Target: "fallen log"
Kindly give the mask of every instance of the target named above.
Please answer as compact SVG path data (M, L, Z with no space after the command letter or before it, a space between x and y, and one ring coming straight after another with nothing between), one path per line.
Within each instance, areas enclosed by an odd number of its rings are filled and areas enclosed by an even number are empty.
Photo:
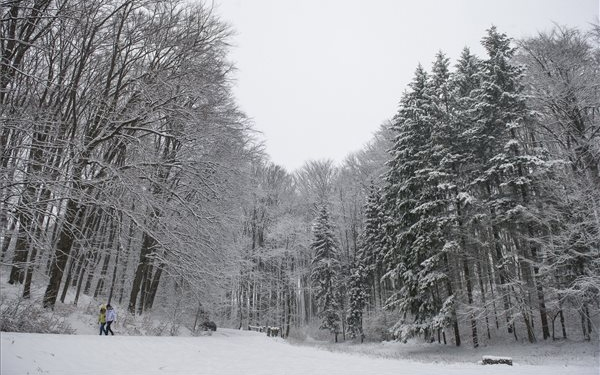
M499 364L504 364L512 366L513 364L512 358L508 357L490 356L483 356L482 359L482 364L484 365Z

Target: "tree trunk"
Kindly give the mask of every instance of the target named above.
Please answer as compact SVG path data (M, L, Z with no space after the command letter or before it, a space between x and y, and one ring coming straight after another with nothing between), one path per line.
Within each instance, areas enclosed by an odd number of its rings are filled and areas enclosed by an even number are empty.
M112 254L108 253L104 255L104 261L101 270L99 279L97 280L97 284L95 289L94 292L94 298L98 298L99 295L103 292L105 284L105 278L108 271L108 267L110 262L111 255Z
M0 262L3 262L6 254L7 253L11 243L11 241L13 237L16 233L15 232L16 224L16 220L13 220L9 228L5 230L3 238L1 254L0 255Z
M108 301L107 303L110 304L112 300L114 289L116 282L117 273L119 261L120 248L121 250L120 244L117 243L116 246L117 252L116 250L116 255L114 264L113 273L109 290ZM123 273L125 273L125 270L123 270ZM118 238L117 241L118 243Z
M43 298L43 306L46 308L53 308L56 302L61 281L67 263L74 239L71 226L75 223L80 209L74 199L69 199L66 206L65 216L61 232L60 232L55 254L54 260L51 264L50 273L50 279Z
M148 310L152 308L155 298L159 285L160 280L163 269L166 266L163 262L156 267L156 270L152 278L149 288L147 292L147 296L145 299L145 305L143 309Z
M83 284L84 277L85 271L86 270L89 257L86 254L85 259L84 259L80 268L80 272L78 274L78 278L77 276L78 281L76 293L73 304L77 305L81 291ZM84 257L83 253L81 257Z
M479 284L481 295L483 306L484 306L487 335L488 340L492 339L491 338L489 323L488 314L488 309L486 301L486 292L483 280L483 277L481 264L479 260L477 260L476 263Z
M77 264L75 275L79 275L84 258L83 249L80 243L75 249L72 259L69 265L66 279L63 285L63 289L61 294L60 301L64 303L70 282L73 282L72 286L77 285L77 278L72 278L73 271L76 264ZM84 238L92 238L101 233L100 228L102 215L96 215L97 210L94 208L85 210L85 215L83 215L83 233ZM82 252L81 256L78 255Z
M156 243L153 237L149 233L145 232L143 234L142 245L138 265L135 273L130 296L128 307L129 313L136 314L136 306L138 295L142 286L144 279L148 263L151 261L148 257Z
M120 283L119 304L121 304L123 299L125 287L126 273L128 266L129 260L129 256L131 252L132 243L134 235L135 229L135 223L132 219L129 224L128 236L127 240L127 244L125 248L125 254L123 254L124 261L123 264ZM136 206L132 203L131 212L133 212Z
M534 273L534 278L536 285L537 296L541 321L543 336L544 341L550 337L548 324L547 311L542 283L543 283L539 275L539 266L537 265L538 259L537 249L535 245L532 245L531 248L533 261L535 261L533 269Z
M463 256L463 270L465 274L466 282L467 296L469 305L473 308L473 303L472 288L471 281L470 272L467 259ZM479 346L478 340L477 323L474 316L473 311L470 314L471 327L472 333L473 347L476 348Z
M16 283L23 284L25 275L25 271L27 260L29 243L28 239L30 235L30 225L31 221L26 214L23 213L19 215L20 224L17 235L15 248L8 283L12 285Z
M90 295L90 290L92 286L93 277L94 277L96 272L97 266L100 260L100 256L97 251L93 256L91 256L92 260L90 270L88 274L88 276L84 285L83 293L86 295ZM86 266L86 268L90 266L90 265L89 261Z
M78 248L73 256L69 265L66 278L63 284L63 287L60 298L61 303L65 303L65 300L70 283L71 284L73 277L73 271L77 268L75 267L77 263L81 262L81 256L79 256L80 248ZM78 268L77 271L75 272L78 272Z
M457 198L455 204L457 211L457 215L459 231L461 251L461 255L463 264L463 270L466 284L468 304L472 310L473 308L473 294L471 278L471 273L469 268L468 259L466 258L467 254L465 234L465 230L463 226L463 218L460 201ZM473 311L470 315L473 347L476 348L479 346L478 339L477 324Z
M32 278L33 276L34 264L37 254L37 246L33 246L31 247L30 258L27 266L27 270L26 274L24 287L22 296L27 299L30 298L30 293Z

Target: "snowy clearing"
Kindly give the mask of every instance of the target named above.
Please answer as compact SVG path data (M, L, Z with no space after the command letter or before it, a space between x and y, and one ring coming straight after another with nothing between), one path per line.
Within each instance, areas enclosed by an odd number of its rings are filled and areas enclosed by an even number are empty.
M73 335L1 333L1 374L6 375L37 374L78 374L82 375L106 373L115 374L209 374L213 375L252 374L312 374L409 374L413 375L426 374L508 374L547 375L551 374L572 375L598 374L598 366L541 366L521 365L517 362L513 367L504 365L484 366L477 364L434 364L372 357L358 354L338 353L311 347L294 346L279 338L269 338L262 334L254 332L221 329L211 336L189 337L160 337Z

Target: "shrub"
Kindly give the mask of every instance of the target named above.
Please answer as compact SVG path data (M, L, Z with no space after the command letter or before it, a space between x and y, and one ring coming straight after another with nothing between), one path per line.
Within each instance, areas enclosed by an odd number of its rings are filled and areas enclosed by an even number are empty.
M209 331L207 330L213 331L213 332L217 330L217 327L215 322L211 321L206 321L201 324L201 328L205 331Z
M15 300L6 300L0 301L0 331L9 332L42 333L74 334L75 330L66 322L64 318L52 311L46 310L39 306L33 301L20 298Z

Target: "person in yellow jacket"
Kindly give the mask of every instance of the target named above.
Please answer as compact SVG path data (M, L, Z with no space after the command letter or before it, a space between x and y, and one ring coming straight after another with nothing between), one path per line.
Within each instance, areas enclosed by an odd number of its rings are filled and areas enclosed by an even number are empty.
M98 322L100 326L100 331L99 335L102 335L104 332L107 336L108 334L109 333L105 332L106 318L106 309L103 305L100 309L100 313L98 317Z

